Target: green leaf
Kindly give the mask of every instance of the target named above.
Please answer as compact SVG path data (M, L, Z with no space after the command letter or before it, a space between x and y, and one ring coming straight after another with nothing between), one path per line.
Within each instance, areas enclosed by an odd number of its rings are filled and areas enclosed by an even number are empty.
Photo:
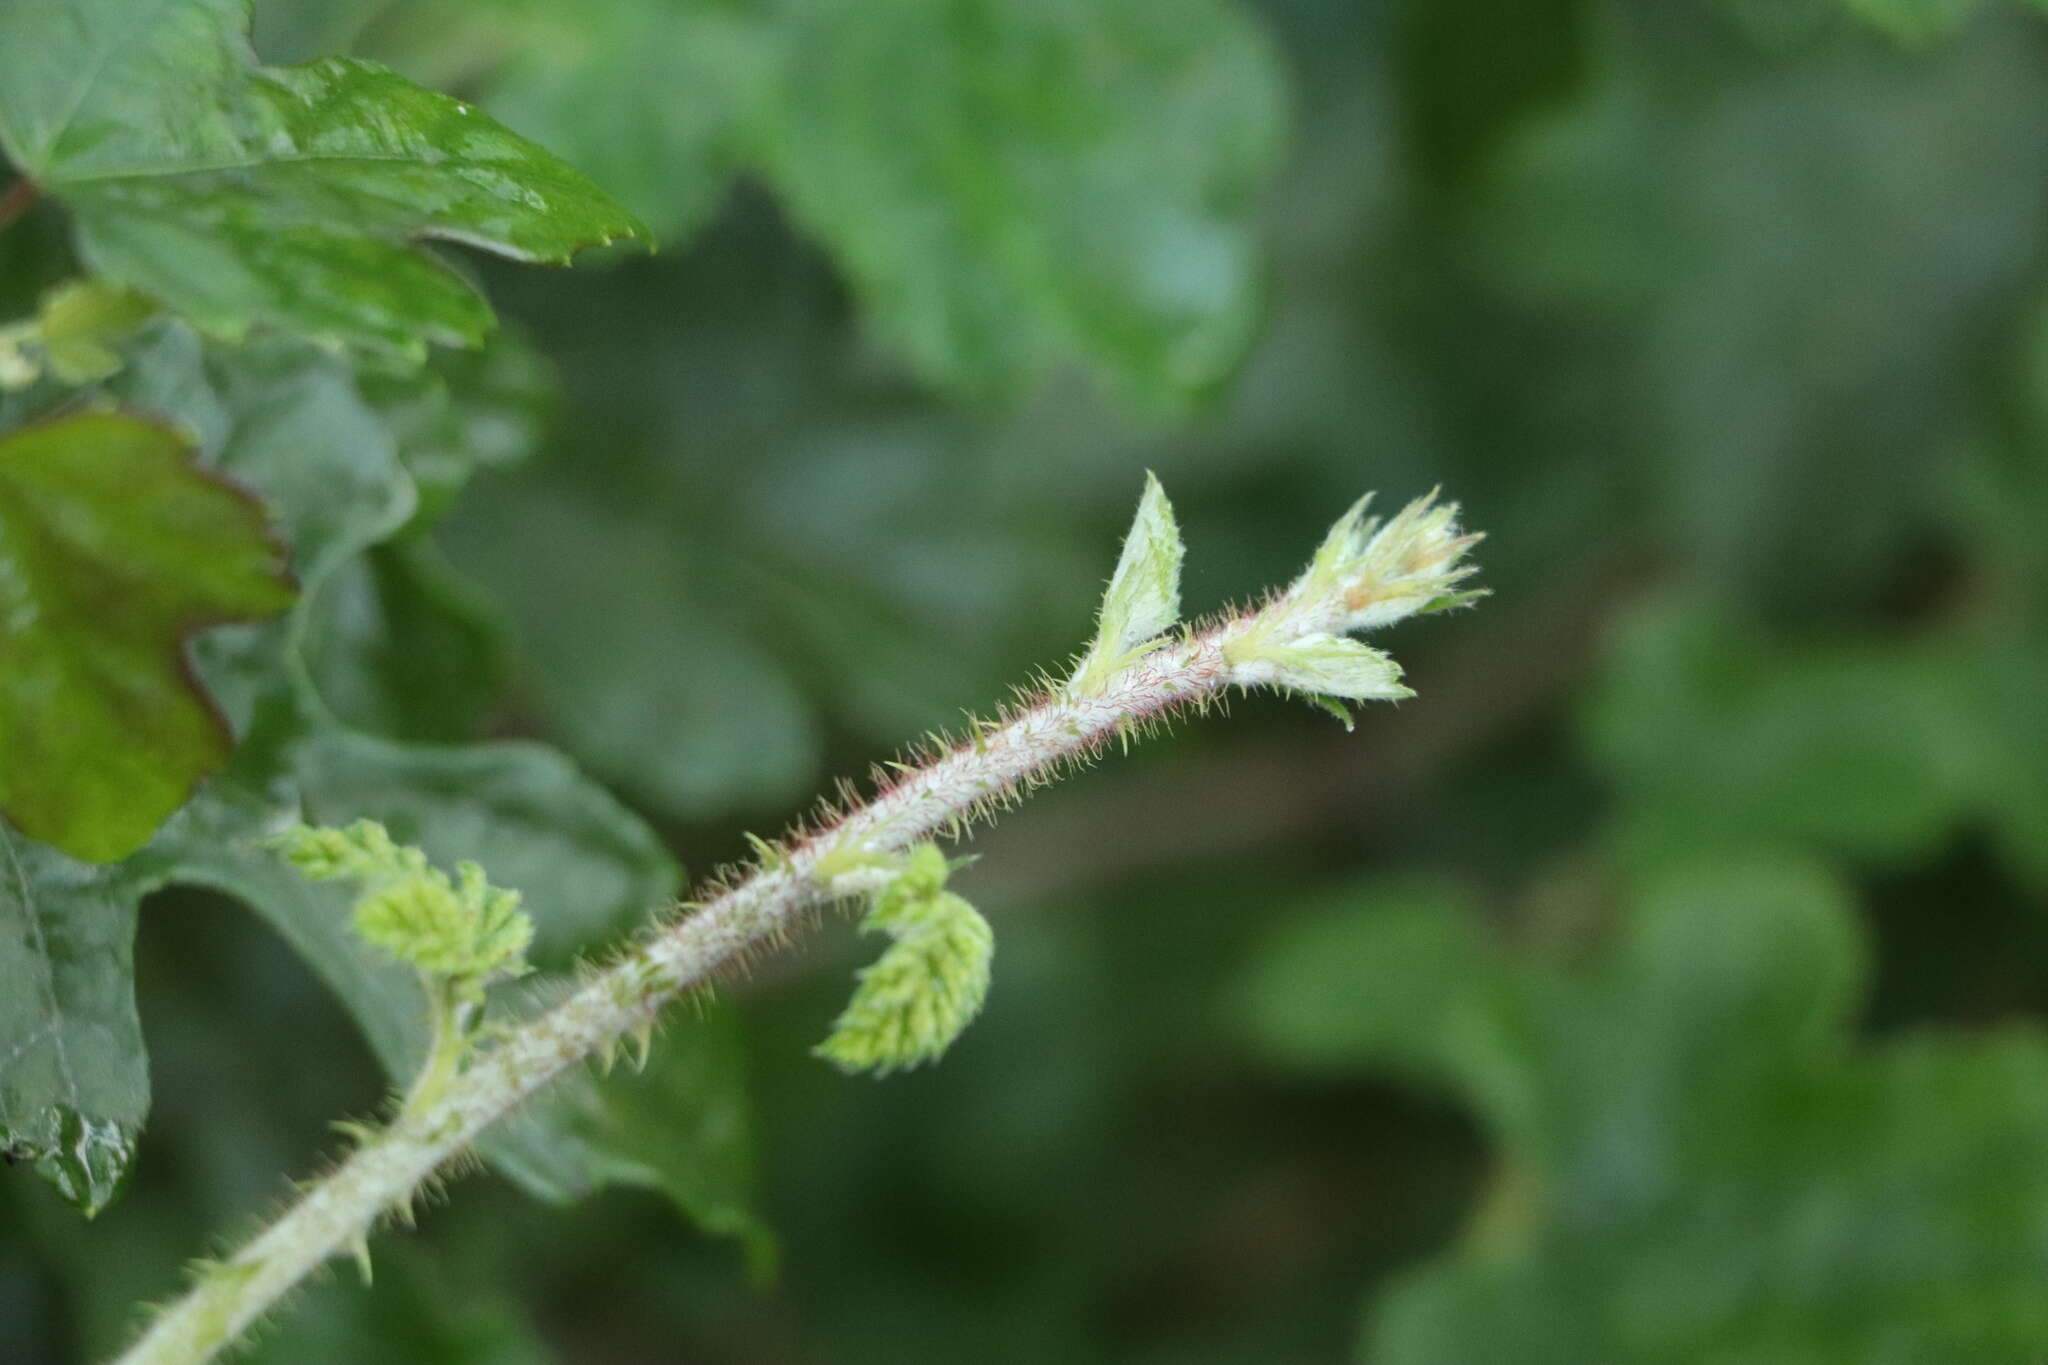
M402 465L395 436L378 412L366 402L344 360L300 341L268 339L231 347L207 345L186 325L166 319L149 327L129 353L129 365L106 388L127 403L174 421L198 435L208 462L261 494L290 543L303 597L292 615L261 628L238 628L209 633L194 651L199 670L239 734L247 734L261 705L304 690L302 641L329 577L364 550L400 532L418 510L418 491ZM326 662L333 672L345 670L330 641Z
M359 937L428 977L447 978L460 999L481 1003L482 988L496 979L520 978L532 970L523 957L534 936L531 919L520 909L520 892L492 885L481 865L465 859L455 864L455 876L430 862L418 847L396 845L382 823L360 817L345 827L297 825L264 843L310 881L349 880L360 891L350 918Z
M208 459L263 494L292 542L305 597L291 619L260 631L221 632L202 642L199 663L242 730L258 701L304 681L340 719L398 739L453 740L472 738L502 685L505 666L498 618L475 590L443 562L421 526L476 467L516 462L535 439L549 389L536 357L515 341L498 338L476 353L443 354L414 375L372 377L354 374L344 361L305 344L270 338L233 347L209 346L182 323L154 323L130 350L128 368L107 387L127 402L174 420L200 434Z
M481 864L496 884L517 889L537 926L533 955L542 966L564 967L573 953L607 943L640 916L674 898L680 869L648 828L559 754L540 745L511 743L448 747L399 745L356 734L330 731L306 743L295 767L307 822L338 827L363 818L377 820L401 844L418 846L444 868L466 859Z
M99 276L154 296L212 335L237 339L258 323L418 360L429 342L474 345L491 325L489 309L467 282L416 246L423 237L459 242L522 261L562 263L581 247L642 234L635 220L571 167L459 101L423 89L374 64L333 58L291 68L258 67L247 54L247 0L168 0L139 10L127 0L71 0L64 4L9 5L0 15L0 146L23 172L71 208L82 255Z
M1013 391L1058 363L1081 358L1134 394L1161 405L1181 401L1219 382L1245 350L1261 307L1254 219L1261 190L1279 155L1284 117L1280 70L1266 39L1235 6L1211 0L887 0L859 7L808 0L792 7L775 103L757 137L767 170L798 216L832 248L873 314L876 327L928 377L978 393Z
M510 54L486 83L486 103L509 127L555 150L617 195L664 239L684 239L717 208L739 163L750 114L767 93L777 34L762 5L718 0L590 0L569 8L546 0L500 0L456 7L476 30L472 41L496 46Z
M391 745L354 735L331 734L308 744L298 771L308 813L325 824L370 817L441 862L473 858L500 884L518 888L535 925L534 957L544 965L565 966L573 953L602 946L676 893L681 874L649 830L559 756L536 745L497 745L439 749ZM757 1263L769 1253L765 1230L751 1211L751 1137L736 1033L728 1022L711 1027L687 1018L674 1024L662 1048L678 1050L641 1077L615 1071L602 1081L575 1070L484 1137L480 1146L495 1166L538 1197L564 1202L611 1183L660 1190L709 1233L743 1237ZM370 971L336 907L294 896L273 913L254 895L225 884L309 951L374 1039L403 1040L378 1046L395 1081L410 1075L425 1047L418 991L393 992L381 961ZM529 1009L547 1002L551 987L514 995Z
M1230 657L1243 680L1307 693L1314 696L1352 700L1399 700L1415 695L1401 682L1402 670L1388 654L1349 638L1316 633L1283 642L1265 642Z
M0 1147L10 1162L28 1161L90 1216L112 1199L132 1156L149 1104L149 1078L131 982L136 895L120 870L82 864L57 851L19 838L0 823Z
M242 721L258 692L278 690L302 664L325 706L352 724L404 739L454 740L472 737L502 684L505 665L498 618L473 587L448 568L422 531L476 468L514 464L528 454L553 399L552 379L530 348L503 334L476 352L438 353L429 365L407 376L357 374L339 358L303 344L269 338L232 347L209 346L181 323L154 323L130 350L128 368L107 387L124 401L180 423L200 435L208 459L264 495L293 544L305 599L290 621L265 631L223 633L202 643L202 666Z
M184 665L184 639L203 626L276 614L294 599L281 554L253 497L195 467L193 450L176 432L117 414L89 414L0 436L0 594L0 652L8 661L0 686L0 806L25 832L84 859L109 862L134 851L229 756L230 734Z
M153 324L129 350L130 365L107 387L124 399L198 435L208 461L257 487L291 542L296 566L310 593L337 564L405 524L416 502L389 435L355 393L345 365L308 347L270 343L211 353L186 327L169 321ZM179 874L204 883L224 875L208 859L248 859L268 872L276 860L257 856L246 842L296 819L295 788L267 750L240 756L236 765L257 777L221 778L180 812L148 847L109 873L107 914L120 916L118 930L61 924L75 941L111 944L79 972L78 988L94 999L129 1000L133 992L127 961L137 900ZM216 698L245 730L261 704L281 705L288 733L299 723L287 667L297 612L279 623L212 630L192 650ZM75 1110L98 1129L111 1125L131 1139L147 1103L146 1081L141 1079L127 1108L67 1110L64 1095L21 1093L9 1125L46 1133L62 1130ZM383 998L392 1019L418 1006L417 986L403 973L378 975L382 966L364 951L362 962L332 969L359 1001ZM48 907L72 904L78 876L58 853L22 841L26 898ZM304 892L288 875L267 883L252 881L251 902L277 906ZM103 1201L126 1165L125 1149L99 1164L88 1198ZM51 1044L83 1055L97 1044L90 1021ZM402 1056L404 1033L370 1024L368 1031L386 1056ZM311 958L320 947L318 915L306 912L299 946ZM33 1024L18 1029L9 1017L0 1050L31 1037ZM133 484L113 495L137 511L161 504L133 497ZM139 1037L129 1060L138 1079L145 1074ZM195 477L201 487L220 494L219 480ZM231 562L208 559L209 573L225 572Z
M295 765L294 784L307 819L334 826L367 817L445 865L473 858L500 884L517 888L536 928L532 955L543 965L566 966L572 954L610 944L624 927L675 896L680 872L650 831L558 755L538 746L512 744L450 748L394 745L356 735L329 732L306 743ZM638 1185L663 1192L710 1233L743 1237L757 1262L768 1253L765 1231L750 1211L751 1139L737 1038L728 1022L699 1035L700 1020L683 1019L662 1046L679 1050L642 1077L615 1071L603 1081L575 1070L486 1135L479 1145L492 1164L536 1196L561 1203L608 1184ZM243 899L306 956L360 1021L395 1082L410 1077L425 1049L424 1014L413 976L364 946L348 926L349 891L305 885L272 855L253 850L218 858L219 838L210 831L190 849L181 880L196 879ZM528 1009L545 1004L555 989L544 984L512 996Z

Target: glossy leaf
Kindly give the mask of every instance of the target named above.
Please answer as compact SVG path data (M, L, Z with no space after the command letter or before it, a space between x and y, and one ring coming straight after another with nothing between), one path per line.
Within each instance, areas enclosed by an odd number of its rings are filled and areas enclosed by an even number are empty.
M16 166L72 209L81 253L99 276L154 296L212 335L237 339L258 323L418 359L428 343L474 344L490 326L490 310L466 282L416 246L422 237L461 242L521 261L564 262L579 248L639 234L638 224L581 174L468 105L421 88L374 64L335 58L289 68L257 67L247 54L247 0L170 0L140 9L124 0L69 0L63 4L10 5L0 13L0 143Z
M83 415L0 437L0 656L7 660L0 686L0 805L23 831L81 858L109 862L134 851L230 753L230 735L185 665L184 640L203 626L276 614L294 599L281 547L270 537L260 505L245 492L199 469L184 438L156 424L112 413Z
M664 239L680 239L694 231L719 204L741 159L751 114L767 93L778 32L763 5L746 0L591 0L569 8L544 0L496 0L452 7L491 38L511 30L506 61L491 77L487 105L505 124L555 150L622 199Z

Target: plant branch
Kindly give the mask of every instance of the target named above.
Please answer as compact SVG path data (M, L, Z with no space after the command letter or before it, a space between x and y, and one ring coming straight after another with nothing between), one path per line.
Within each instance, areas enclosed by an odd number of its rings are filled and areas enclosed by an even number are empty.
M415 1190L490 1126L574 1064L649 1031L665 1005L739 966L750 953L785 943L818 907L852 894L856 877L835 871L943 834L958 836L974 821L1174 713L1204 708L1234 686L1271 685L1306 690L1305 678L1351 699L1403 696L1391 659L1332 633L1382 624L1442 605L1444 589L1466 573L1456 562L1473 537L1459 537L1448 510L1424 499L1378 530L1354 507L1295 585L1255 609L1137 647L1110 640L1126 661L1107 671L1096 664L991 722L971 720L965 738L934 741L915 765L894 765L873 798L798 832L650 934L553 1009L517 1027L448 1080L421 1092L273 1223L225 1260L204 1269L187 1295L168 1306L116 1365L196 1365L227 1344L330 1258L361 1247L381 1216L408 1214ZM1142 568L1129 545L1109 595L1115 598ZM1105 639L1117 617L1105 604ZM1178 579L1177 532L1170 568ZM1164 582L1165 566L1143 588Z

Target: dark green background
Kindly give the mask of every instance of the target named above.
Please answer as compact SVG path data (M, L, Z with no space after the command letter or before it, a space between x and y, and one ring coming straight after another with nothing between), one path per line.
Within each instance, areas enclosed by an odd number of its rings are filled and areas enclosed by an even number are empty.
M477 266L500 313L558 368L561 396L540 458L475 480L435 536L496 607L429 618L434 655L404 650L398 690L326 680L349 720L405 739L534 734L563 746L655 823L693 871L736 856L823 786L1077 648L1147 467L1173 495L1190 546L1185 596L1202 611L1284 578L1358 491L1401 500L1440 483L1481 530L1486 603L1388 636L1420 696L1343 731L1308 707L1253 697L1039 799L983 837L958 885L997 925L990 1007L940 1068L876 1084L810 1060L865 949L838 923L735 988L755 1103L760 1201L782 1251L770 1282L652 1196L614 1190L566 1211L535 1205L493 1176L458 1183L413 1236L384 1238L373 1292L343 1274L310 1290L250 1356L266 1362L1441 1362L2039 1362L2048 1350L2048 645L2048 18L2023 6L1270 0L1253 8L1289 86L1291 134L1255 217L1263 314L1235 376L1191 397L1117 377L1144 337L1071 366L1004 368L1008 329L921 354L893 343L776 191L626 155L640 133L712 117L712 76L643 43L608 56L640 76L603 107L507 80L500 112L624 195L672 244L555 273ZM325 1120L371 1107L383 1082L341 1008L255 919L197 892L170 891L145 905L136 965L158 1099L130 1190L89 1225L25 1174L0 1180L0 1361L40 1365L104 1354L185 1257L264 1210L331 1145ZM486 103L521 34L482 0L376 14L365 0L262 0L256 39L278 61L354 46Z

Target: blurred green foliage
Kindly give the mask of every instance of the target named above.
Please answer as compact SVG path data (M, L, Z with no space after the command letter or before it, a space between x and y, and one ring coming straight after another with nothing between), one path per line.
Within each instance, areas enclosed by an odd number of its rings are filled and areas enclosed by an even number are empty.
M1511 961L1484 940L1467 905L1426 890L1363 887L1279 935L1254 973L1246 1001L1251 1030L1281 1060L1320 1071L1379 1065L1450 1085L1475 1107L1501 1145L1490 1188L1453 1256L1394 1285L1371 1316L1367 1357L1392 1363L1423 1362L2027 1360L2047 1331L2038 1285L2046 1192L2027 1157L2048 1139L2048 1040L2031 1024L1968 1040L1918 1036L1853 1056L1845 1036L1863 976L1863 947L1848 898L1823 869L1792 859L1722 854L1668 859L1632 894L1598 963L1569 972L1546 960Z
M713 1021L674 1020L646 1073L576 1088L496 1141L493 1162L554 1196L602 1182L663 1191L739 1251L627 1187L563 1209L477 1179L381 1251L375 1287L322 1283L251 1348L254 1361L1243 1362L2039 1361L2048 1350L2048 1051L2048 705L2048 21L2030 4L1560 0L1520 8L1421 0L835 6L682 0L258 0L255 42L265 61L359 52L470 100L566 158L650 222L664 249L552 274L474 267L507 328L488 348L396 374L270 337L231 351L160 318L130 343L108 394L190 423L208 461L263 491L293 545L303 599L282 622L207 634L196 657L242 748L138 863L65 875L155 885L133 950L155 1099L128 1189L90 1224L36 1180L0 1180L0 1360L63 1363L106 1353L214 1232L243 1225L331 1146L325 1120L373 1105L416 1017L319 896L220 837L305 805L319 820L374 815L442 860L476 855L535 909L544 967L605 940L675 882L665 844L702 869L858 766L1078 646L1144 469L1167 480L1194 551L1184 593L1196 611L1292 571L1304 537L1365 486L1398 498L1441 482L1484 531L1485 611L1419 628L1407 674L1421 695L1345 737L1325 720L1254 701L1006 819L959 881L1003 938L986 1013L935 1071L856 1083L811 1059L861 951L845 929L733 986ZM27 316L72 262L62 214L46 205L0 233L0 318ZM563 760L505 737L555 743L651 822L658 839ZM41 387L0 398L4 430L56 405ZM100 900L105 954L125 953L132 908Z

